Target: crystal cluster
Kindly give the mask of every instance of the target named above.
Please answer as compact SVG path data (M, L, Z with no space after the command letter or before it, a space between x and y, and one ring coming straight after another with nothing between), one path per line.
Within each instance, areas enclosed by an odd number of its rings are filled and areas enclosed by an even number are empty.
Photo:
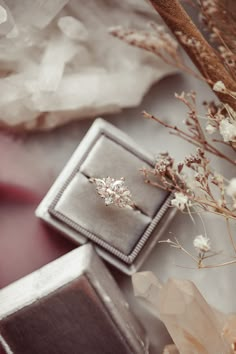
M227 316L213 309L206 301L194 284L190 281L185 280L169 279L165 284L161 285L152 272L137 273L132 277L135 295L147 300L159 314L160 318L164 323L176 346L171 348L172 352L168 347L163 353L176 353L178 349L180 354L210 354L217 353L232 354L236 346L235 316Z
M101 179L95 178L90 179L90 181L95 183L96 185L96 189L100 197L104 199L106 206L113 204L118 207L121 208L134 208L134 204L132 200L132 196L131 193L125 184L124 179L125 178L121 178L118 180L115 179L110 177L106 177Z
M109 28L116 25L145 27L148 21L155 16L154 11L149 5L142 0L114 1L110 2L103 0L98 2L90 0L84 2L75 0L40 0L30 1L0 0L0 87L1 91L0 104L0 126L17 129L49 129L73 119L92 117L105 113L111 113L119 111L123 108L138 105L151 84L174 70L159 60L152 54L130 46L109 34Z

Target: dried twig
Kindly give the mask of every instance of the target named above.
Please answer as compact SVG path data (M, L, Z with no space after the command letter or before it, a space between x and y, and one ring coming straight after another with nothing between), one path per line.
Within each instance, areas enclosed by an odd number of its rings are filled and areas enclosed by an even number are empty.
M146 112L143 112L143 115L147 118L151 119L157 122L163 126L169 129L170 129L172 134L178 136L184 140L198 147L203 147L205 151L207 151L227 161L233 165L236 166L236 160L231 159L230 157L223 153L207 141L204 135L200 136L195 135L186 132L178 127L174 125L171 125L163 121L157 117Z

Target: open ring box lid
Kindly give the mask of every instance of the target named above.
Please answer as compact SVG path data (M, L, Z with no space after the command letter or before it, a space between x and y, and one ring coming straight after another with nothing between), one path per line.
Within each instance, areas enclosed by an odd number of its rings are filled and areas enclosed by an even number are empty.
M144 178L139 170L144 167L150 168L154 166L154 159L139 147L132 139L114 126L99 118L95 121L90 129L37 209L36 215L78 244L89 242L93 243L99 255L104 259L127 274L133 274L141 265L158 240L174 214L174 209L169 207L171 194L163 190L144 183ZM109 176L116 179L125 178L125 183L131 192L137 209L119 208L113 205L106 206L103 199L97 194L95 185L88 180L92 178L101 178Z

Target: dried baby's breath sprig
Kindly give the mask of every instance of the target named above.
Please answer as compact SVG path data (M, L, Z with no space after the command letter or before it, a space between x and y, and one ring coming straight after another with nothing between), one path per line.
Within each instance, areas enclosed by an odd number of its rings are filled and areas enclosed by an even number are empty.
M207 114L208 122L206 128L206 132L209 134L213 134L219 132L222 138L223 139L212 139L213 142L221 143L234 149L236 149L236 112L228 104L222 105L218 105L211 103L207 105L208 112ZM217 82L214 87L215 90L227 91L227 90L222 82ZM235 93L232 93L232 98ZM236 101L236 95L235 98Z
M211 249L210 243L210 239L205 236L201 235L197 235L199 236L196 236L193 242L194 247L195 247L198 251L199 252L204 254L210 251Z
M226 104L224 105L220 104L216 105L213 101L209 103L205 103L207 110L206 119L207 117L207 124L205 128L207 134L212 135L217 132L221 134L222 139L218 139L212 138L212 142L220 143L232 148L235 150L236 146L236 113L230 106ZM219 82L217 89L221 89L221 85Z
M145 179L145 182L174 193L174 198L171 205L182 211L187 207L187 211L193 205L197 211L204 211L213 213L224 217L227 219L232 219L236 220L236 211L232 203L228 203L226 199L226 190L227 186L224 177L212 171L210 167L210 161L203 150L198 148L195 154L192 154L186 157L183 161L176 163L174 159L167 154L159 156L154 167L149 169L145 168L141 169Z
M204 264L203 262L204 260L217 254L219 253L217 252L211 252L211 246L210 239L206 236L201 235L197 235L194 239L193 241L193 245L197 253L198 257L198 268L204 268Z
M222 135L224 142L229 142L236 143L236 121L230 121L230 120L227 116L227 118L221 120L219 126L219 130L221 135Z
M189 208L192 204L188 197L184 194L181 192L175 192L174 195L174 197L171 202L171 205L174 206L181 211L184 211L185 208Z
M209 238L205 236L201 235L197 235L194 239L193 241L193 245L196 250L197 254L196 256L189 251L182 245L181 244L175 236L173 241L169 239L165 240L162 240L158 242L161 243L166 243L170 245L170 246L179 250L186 254L186 255L194 261L199 269L208 268L212 268L216 265L212 265L208 264L208 265L204 264L204 261L209 258L219 255L222 252L214 252L211 250L211 246ZM217 266L227 265L228 262L226 262L218 265ZM230 263L232 262L236 263L236 260L230 261Z
M183 92L179 95L175 94L176 98L185 104L189 110L187 119L185 120L185 124L187 131L178 127L178 126L169 124L165 122L156 116L150 114L146 112L143 112L144 116L153 120L157 122L163 126L169 129L171 134L178 136L192 144L203 149L203 150L215 155L220 158L224 159L235 166L236 164L236 160L234 160L225 154L207 139L204 132L203 128L201 126L198 115L196 105L196 96L195 92L185 93ZM215 106L211 105L208 109L207 118L210 119L211 125L216 128L220 129L220 122L225 119L229 119L225 117L228 113L227 108L231 110L231 116L234 111L227 105L220 109ZM228 144L229 148L232 144ZM222 111L224 107L225 112Z
M199 236L196 236L193 242L193 246L194 246L197 252L197 256L193 254L189 251L182 245L181 244L176 237L172 240L168 239L159 241L159 243L166 243L170 245L172 247L177 249L181 251L194 261L195 262L198 269L202 269L211 268L221 267L231 265L236 263L236 259L232 259L232 260L220 263L210 264L206 264L206 260L210 258L214 257L220 254L222 252L220 251L215 252L211 250L210 241L207 237L202 235L197 235Z
M144 116L152 119L170 130L170 133L178 136L192 144L198 147L196 152L185 157L183 161L177 162L168 153L160 154L157 159L154 167L149 169L145 168L141 170L144 176L146 182L173 193L174 197L171 204L182 212L187 211L194 222L191 209L201 217L201 212L209 212L223 217L226 223L227 232L234 251L236 254L236 245L230 224L233 219L234 223L236 219L236 177L228 182L223 176L215 171L211 165L211 161L207 153L210 153L229 162L235 167L236 161L231 158L219 149L215 147L215 142L220 142L235 150L236 144L236 112L227 104L216 104L213 102L206 104L207 110L206 115L207 125L206 129L211 135L218 131L223 138L218 140L214 139L210 141L206 136L196 109L196 96L194 92L187 94L183 93L175 96L188 107L188 115L184 123L186 129L182 129L175 125L169 124L154 116L144 112ZM236 259L221 263L208 265L203 264L203 260L212 256L208 254L210 250L210 245L207 237L199 235L195 240L194 245L199 251L197 260L198 268L208 268L224 266L236 263ZM189 255L189 252L177 242L167 241ZM218 82L214 87L218 90L228 90L222 82ZM196 258L191 254L190 256L196 261Z

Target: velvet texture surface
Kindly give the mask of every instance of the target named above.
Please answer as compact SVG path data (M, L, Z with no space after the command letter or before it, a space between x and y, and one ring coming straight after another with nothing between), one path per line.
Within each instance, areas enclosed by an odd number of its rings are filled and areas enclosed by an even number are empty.
M75 281L61 288L44 298L18 311L1 322L0 327L1 333L7 341L14 354L63 354L68 353L75 354L79 353L94 354L132 354L131 350L121 335L119 330L113 322L104 306L86 277L82 276Z
M103 200L97 195L95 188L84 175L78 173L68 186L56 206L56 210L73 222L100 238L123 253L127 255L131 252L137 241L143 233L146 228L151 221L149 217L136 210L120 209L114 206L106 207Z
M135 203L142 212L148 216L153 217L164 201L167 195L168 194L164 191L144 183L144 178L139 170L143 167L151 167L132 150L128 150L126 146L122 145L106 136L102 135L91 150L81 167L80 172L90 177L94 177L98 178L110 176L117 179L124 177L127 185L131 192Z
M132 251L152 221L152 217L156 214L165 200L168 194L161 190L144 184L142 175L137 171L142 167L148 167L147 162L143 160L131 150L106 136L101 135L88 153L77 174L70 180L55 206L55 211L60 214L60 217L65 218L64 222L78 230L80 227L92 234L124 254L128 256ZM89 182L89 178L93 177L100 178L110 176L118 179L125 176L126 183L132 194L134 201L137 206L138 210L120 209L112 205L107 207L96 191L95 185Z

